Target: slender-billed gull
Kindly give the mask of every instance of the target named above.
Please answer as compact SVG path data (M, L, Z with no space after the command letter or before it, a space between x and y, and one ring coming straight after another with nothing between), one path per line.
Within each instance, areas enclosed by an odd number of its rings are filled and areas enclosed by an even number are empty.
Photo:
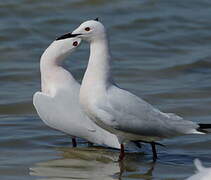
M211 180L211 168L207 168L202 165L200 160L199 159L195 159L194 162L195 165L197 170L196 174L186 179L187 180Z
M53 128L61 131L71 135L74 137L78 137L83 138L89 141L100 145L104 145L115 148L120 148L120 145L116 136L98 126L94 123L81 111L79 103L79 93L80 85L69 72L62 67L62 63L65 57L67 57L70 53L74 51L81 41L80 38L74 37L69 33L58 38L49 46L43 54L41 58L40 64L41 78L41 92L35 92L33 99L33 103L39 115L44 122L49 126Z
M109 47L105 28L104 28L103 24L96 20L90 20L83 23L76 29L71 34L90 42L90 55L88 64L82 83L80 91L80 103L83 109L92 120L101 127L114 134L116 134L121 145L121 150L119 160L124 159L124 147L123 143L129 140L138 141L144 141L151 144L153 152L153 159L156 160L157 156L155 145L155 141L165 138L169 138L181 135L192 134L204 134L202 130L211 127L209 124L198 124L194 122L188 121L177 115L172 113L164 113L155 108L154 107L135 95L117 86L114 81L111 74L111 57L109 51Z

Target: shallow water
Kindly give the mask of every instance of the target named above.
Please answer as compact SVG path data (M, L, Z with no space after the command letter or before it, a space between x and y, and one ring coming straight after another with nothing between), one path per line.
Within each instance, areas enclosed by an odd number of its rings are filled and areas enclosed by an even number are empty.
M0 131L0 179L9 180L49 179L53 180L72 179L115 179L134 180L138 179L151 180L179 180L187 177L194 173L193 159L198 158L207 166L211 166L211 135L199 136L186 136L162 141L168 148L159 148L159 158L156 163L152 163L151 150L147 145L140 153L128 153L124 164L119 164L115 162L118 156L118 152L100 147L87 147L84 141L80 139L80 146L76 149L71 148L70 137L47 127L38 117L32 105L32 94L40 89L39 58L46 47L58 36L66 32L71 31L83 21L92 18L99 17L108 29L112 54L114 59L113 68L116 80L120 86L126 88L140 96L164 112L174 112L190 120L206 123L211 123L211 53L210 49L211 41L211 2L207 0L168 1L164 0L144 0L140 1L116 0L112 1L98 0L46 1L38 0L9 0L0 2L0 14L1 18L0 29ZM87 44L83 44L66 62L67 66L78 80L82 78L86 65L89 53Z

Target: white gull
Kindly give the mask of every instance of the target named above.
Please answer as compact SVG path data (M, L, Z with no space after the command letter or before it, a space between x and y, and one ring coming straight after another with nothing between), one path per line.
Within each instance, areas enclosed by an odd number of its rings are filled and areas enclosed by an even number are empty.
M151 144L153 152L153 159L156 160L157 156L155 145L155 141L165 138L169 138L182 135L193 134L205 134L200 130L211 127L209 124L198 124L194 122L182 119L184 118L172 113L164 113L155 108L151 105L135 95L117 86L114 81L111 74L111 59L106 31L102 23L97 20L91 20L83 23L71 33L89 42L90 42L90 55L88 64L82 83L80 91L80 103L83 109L92 120L101 127L114 134L116 134L121 145L121 152L119 158L121 161L124 157L124 145L123 143L129 140L136 141L145 141Z

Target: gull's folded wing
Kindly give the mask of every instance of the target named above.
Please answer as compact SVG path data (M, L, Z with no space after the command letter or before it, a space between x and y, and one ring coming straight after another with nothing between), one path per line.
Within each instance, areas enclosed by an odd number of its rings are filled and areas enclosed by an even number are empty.
M106 103L98 104L98 108L99 108L102 114L107 118L103 123L109 122L109 125L118 130L123 130L121 131L132 133L143 136L153 136L162 138L174 136L184 134L192 133L196 132L197 124L193 122L184 120L180 117L172 113L167 114L160 111L156 109L148 103L131 93L115 86L113 86L108 89L107 93L107 97L105 99Z
M55 127L55 122L56 120L55 115L56 117L58 116L56 110L55 103L54 105L53 97L47 95L41 92L36 92L33 97L33 103L38 114L43 121L49 126L55 129L60 127Z
M86 119L84 118L86 118L77 105L73 97L69 99L68 100L68 96L65 96L65 92L62 92L54 97L49 96L41 92L36 92L33 97L33 103L36 109L38 114L43 121L49 126L55 129L62 131L71 135L83 138L82 136L85 136L86 132L87 131L94 132L96 131L94 127L90 125ZM83 125L81 128L81 123L83 123ZM81 131L83 130L84 132Z

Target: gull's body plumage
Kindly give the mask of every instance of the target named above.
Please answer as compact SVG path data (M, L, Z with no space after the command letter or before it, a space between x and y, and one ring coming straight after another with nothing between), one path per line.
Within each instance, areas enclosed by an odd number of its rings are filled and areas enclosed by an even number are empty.
M164 113L155 108L149 104L145 101L125 90L119 88L116 86L112 85L107 88L105 92L105 96L102 101L97 102L93 107L96 113L94 118L95 118L97 123L104 125L105 129L109 130L107 126L112 127L110 131L123 139L128 140L139 140L150 141L148 142L159 140L163 138L167 138L174 137L180 135L190 134L197 133L201 134L202 133L195 130L199 127L196 123L189 121L185 120L176 115Z
M79 95L80 85L68 71L64 69L61 65L63 60L67 56L76 48L71 45L75 41L80 42L80 38L71 38L71 39L56 41L53 42L42 55L40 64L41 76L41 86L42 92L35 92L33 99L33 103L39 115L44 122L49 126L53 128L74 136L78 137L83 138L89 141L100 145L104 145L115 148L120 148L120 145L116 136L98 126L94 123L81 111L79 103Z

